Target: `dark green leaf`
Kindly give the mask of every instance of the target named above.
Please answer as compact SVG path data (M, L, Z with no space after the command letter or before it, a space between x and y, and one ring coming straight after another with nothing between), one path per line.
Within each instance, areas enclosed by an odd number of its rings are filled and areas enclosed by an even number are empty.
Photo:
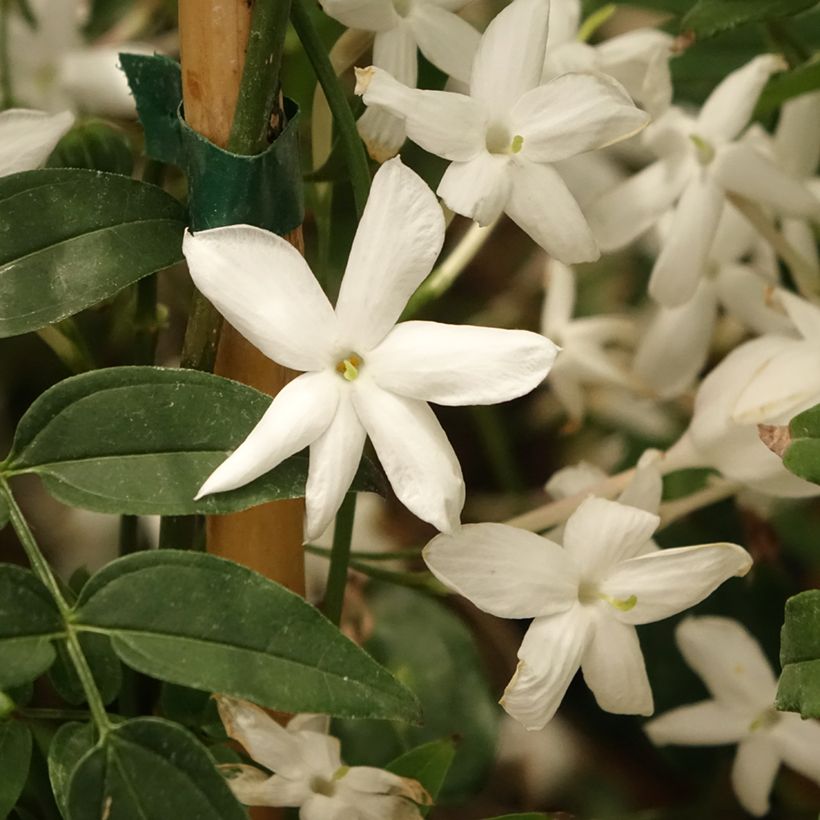
M101 743L82 758L71 776L68 791L68 820L138 820L245 820L247 814L234 797L207 750L186 729L157 718L142 718L124 724L109 732Z
M0 564L0 689L17 686L33 679L50 667L56 657L51 640L63 633L61 618L46 587L30 572L20 567Z
M32 30L37 30L39 25L37 18L32 9L29 0L13 0L13 5L15 5L24 21L25 21Z
M708 37L718 33L744 24L793 16L816 5L818 0L699 0L685 16L681 24L682 30L694 32L698 37Z
M795 97L820 89L820 60L800 65L800 66L791 71L774 76L769 82L761 95L756 111L757 116L764 116L779 108L783 103Z
M22 173L0 178L0 337L11 336L42 328L110 297L145 276L179 262L185 214L179 203L160 188L115 174L75 169L47 169Z
M95 745L96 737L93 725L89 723L66 723L58 729L49 747L48 754L48 769L52 790L59 809L64 817L68 817L68 788L71 776L80 761Z
M92 578L82 592L76 614L77 625L104 631L112 637L114 649L125 663L146 674L184 686L241 697L271 708L293 712L318 712L351 717L375 717L411 720L418 718L418 705L411 693L298 595L238 564L206 554L165 550L135 554L115 561Z
M780 655L782 672L777 691L776 704L779 710L800 712L804 718L820 718L820 590L811 590L799 594L789 599L786 604L784 625L782 630Z
M445 780L455 755L455 746L452 740L441 740L425 744L409 751L392 761L386 768L390 771L400 776L414 779L420 782L434 801L437 799ZM424 807L419 810L425 817L429 812L429 807Z
M424 725L420 727L395 726L381 721L336 721L333 727L342 740L346 761L352 765L384 766L393 758L421 744L454 736L462 737L442 793L447 800L462 800L483 785L494 761L499 710L486 680L470 630L441 603L415 591L391 587L374 587L367 598L375 622L374 632L364 647L419 697L424 715Z
M187 727L224 740L227 736L219 715L215 700L210 693L165 682L162 685L159 704L162 716L168 719Z
M53 168L76 168L108 172L131 177L134 163L130 142L126 133L121 129L103 121L91 120L74 126L60 141L49 158L47 166Z
M122 681L121 664L111 645L110 639L104 635L87 633L78 637L104 704L110 703L118 695ZM64 644L58 644L57 649L57 661L49 671L51 681L60 696L70 704L79 705L86 702L85 693Z
M9 518L9 511L8 504L4 496L0 493L0 529L4 528L8 522Z
M488 818L487 820L552 820L553 816L554 815L542 813L528 812L529 813L513 814L509 814L492 818Z
M0 818L5 818L15 805L24 787L28 774L30 764L32 747L32 738L29 729L24 725L15 721L0 722Z
M244 385L210 374L191 370L144 367L123 367L91 372L65 380L44 393L32 405L19 423L9 459L11 469L39 474L49 492L64 503L101 512L139 515L144 514L174 515L227 513L241 510L266 501L304 496L307 471L307 456L297 455L245 487L193 501L198 489L214 469L246 437L271 403L270 397ZM357 490L376 489L373 467L361 471L353 485Z
M789 425L790 443L783 455L784 466L794 474L806 480L820 484L820 404L793 417Z

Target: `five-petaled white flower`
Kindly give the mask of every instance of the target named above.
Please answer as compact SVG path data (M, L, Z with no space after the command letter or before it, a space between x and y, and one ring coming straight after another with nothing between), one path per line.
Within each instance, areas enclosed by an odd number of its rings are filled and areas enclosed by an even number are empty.
M263 710L251 703L217 695L219 713L228 735L241 744L253 760L270 770L271 774L249 765L227 764L221 767L228 777L228 784L240 802L250 806L299 807L302 820L421 820L418 804L430 804L430 797L417 781L399 776L378 768L345 766L341 760L339 739L328 735L329 718L321 715L299 715L292 718L286 727L281 726Z
M625 504L592 497L585 500L567 521L563 533L563 548L541 536L501 524L466 525L453 535L441 534L429 543L423 553L427 565L438 579L489 613L508 618L534 618L518 652L519 665L501 700L506 711L530 729L541 729L554 714L579 666L600 707L614 713L651 715L653 700L635 626L664 619L700 602L729 577L747 574L753 559L738 545L721 543L657 550L650 540L660 521L658 516Z
M418 72L417 48L434 65L456 80L465 83L469 80L470 68L481 35L475 28L455 13L468 2L466 0L322 0L322 7L327 14L349 27L374 32L372 61L375 66L386 71L406 86L416 87ZM375 106L367 109L358 121L358 129L372 157L380 162L396 155L406 137L403 119Z
M566 74L540 86L548 32L549 0L515 0L491 22L481 40L472 68L469 94L410 89L379 68L357 69L357 90L367 105L377 104L404 118L409 138L432 153L452 161L436 190L450 209L486 226L504 212L550 254L566 263L592 261L600 252L583 213L552 163L620 141L642 130L649 116L637 108L620 83L604 75Z
M689 665L702 679L711 695L711 699L674 709L648 722L644 728L655 745L712 745L739 744L731 775L734 791L744 808L753 815L762 816L769 811L769 794L782 762L820 785L820 723L804 720L799 715L776 712L773 706L777 683L770 666L759 645L744 627L730 619L719 617L689 617L676 628L676 639L681 652Z
M431 269L444 240L443 213L433 193L417 175L396 159L384 164L377 174L353 244L335 311L300 254L281 237L251 226L231 226L186 235L183 247L195 284L239 331L269 357L287 367L305 372L283 388L245 442L207 479L198 496L243 486L309 445L310 463L306 492L306 538L315 538L324 530L339 507L360 462L365 438L368 434L397 496L413 513L445 532L457 527L464 500L464 485L459 463L446 436L427 402L445 405L489 404L516 398L533 390L545 377L556 355L557 346L535 332L413 321L396 324L406 302Z
M750 120L759 95L771 74L785 67L783 59L774 55L761 55L727 77L711 94L695 119L675 107L668 110L643 135L648 146L660 156L658 160L598 200L587 212L596 238L603 250L615 250L643 234L675 203L674 220L653 269L649 287L650 294L663 305L674 306L687 302L693 295L706 265L729 191L775 208L780 214L820 218L820 203L802 182L781 170L751 143L736 140Z
M61 138L71 128L75 117L68 111L52 115L39 111L24 109L10 109L0 113L0 177L40 167L46 160Z

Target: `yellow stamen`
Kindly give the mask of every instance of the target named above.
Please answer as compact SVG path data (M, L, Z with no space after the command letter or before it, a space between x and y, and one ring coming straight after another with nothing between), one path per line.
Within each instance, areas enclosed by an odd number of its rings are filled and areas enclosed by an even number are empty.
M362 358L356 354L352 354L338 363L337 364L335 370L348 381L354 381L359 375L359 369L363 363Z
M520 135L515 135L512 140L511 147L511 152L515 154L520 152L523 146L524 138Z
M616 4L612 3L602 7L597 11L588 16L581 26L576 36L579 42L587 42L592 36L616 11Z
M711 163L715 156L715 149L708 141L695 134L690 134L690 138L697 150L699 162L704 165L707 165Z

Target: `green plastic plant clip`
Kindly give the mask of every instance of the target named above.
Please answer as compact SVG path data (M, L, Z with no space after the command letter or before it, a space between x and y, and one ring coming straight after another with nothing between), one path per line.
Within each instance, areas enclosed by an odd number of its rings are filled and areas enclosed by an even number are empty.
M238 155L217 146L189 127L184 119L180 65L169 57L120 54L120 60L136 102L140 120L145 128L145 153L153 159L178 166L188 177L190 224L194 231L234 224L251 224L283 235L302 224L304 212L301 171L298 148L298 106L290 99L285 99L284 110L287 125L265 151L253 156Z

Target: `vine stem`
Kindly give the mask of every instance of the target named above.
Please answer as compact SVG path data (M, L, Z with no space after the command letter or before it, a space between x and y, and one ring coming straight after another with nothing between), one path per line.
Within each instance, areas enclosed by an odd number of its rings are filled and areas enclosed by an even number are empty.
M333 539L324 604L324 611L329 620L338 626L341 620L351 552L351 545L356 503L356 494L350 491L346 496L336 516Z
M58 581L43 555L23 514L16 501L6 480L0 478L0 488L7 504L11 522L35 574L49 591L64 623L66 631L66 640L68 653L83 688L92 718L101 737L105 736L112 727L100 694L72 623L72 611L60 588Z

